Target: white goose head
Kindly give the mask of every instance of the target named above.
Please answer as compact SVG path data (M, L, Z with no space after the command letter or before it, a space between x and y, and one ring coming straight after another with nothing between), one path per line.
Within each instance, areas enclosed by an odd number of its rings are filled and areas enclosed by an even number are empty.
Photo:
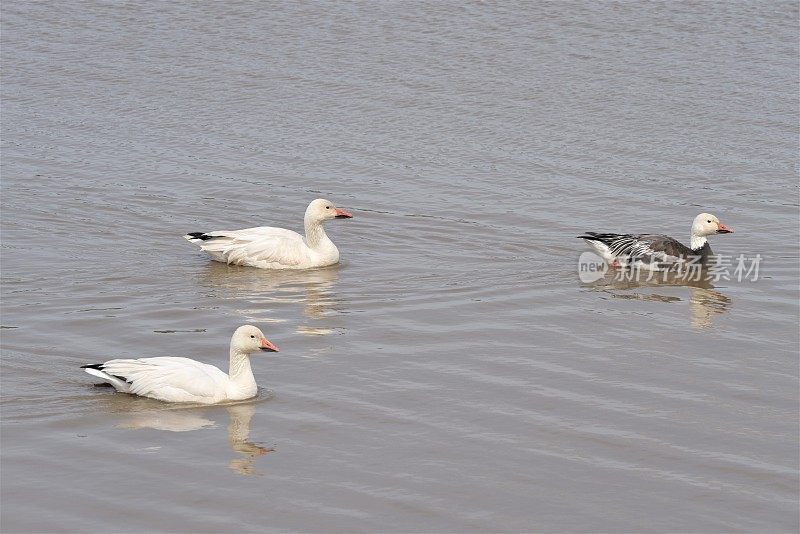
M272 352L279 352L279 348L272 343L267 339L259 328L251 325L242 325L234 333L231 340L231 348L236 352L243 354L250 354L261 351Z
M720 222L716 216L706 213L701 213L694 219L691 232L693 237L704 237L716 234L733 233L733 229Z
M316 199L309 204L305 213L305 220L308 222L320 223L327 220L337 218L353 218L352 214L346 211L336 207L333 203L325 199Z

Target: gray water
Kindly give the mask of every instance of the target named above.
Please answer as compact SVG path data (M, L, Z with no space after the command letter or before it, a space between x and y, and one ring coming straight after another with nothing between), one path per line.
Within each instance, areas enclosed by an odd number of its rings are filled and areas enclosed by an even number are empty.
M798 528L798 108L797 2L537 2L470 4L434 2L291 3L4 2L2 7L2 531L7 532L229 532L296 531L319 532L614 532L796 532ZM711 240L717 254L762 256L758 278L701 283L580 282L577 259L587 246L573 236L588 230L668 233L686 242L692 218L708 210L737 231ZM240 323L259 324L282 351L253 361L261 396L240 406L178 407L98 389L79 366L116 357L187 356L226 368L229 336ZM356 216L327 224L343 262L320 271L277 273L211 263L182 233L273 224L299 230L307 202L325 196Z

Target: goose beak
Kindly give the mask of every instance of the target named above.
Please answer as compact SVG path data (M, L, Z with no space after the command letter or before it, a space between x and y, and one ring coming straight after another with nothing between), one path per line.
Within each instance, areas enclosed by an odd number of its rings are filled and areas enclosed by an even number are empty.
M733 229L720 222L717 223L718 227L717 233L723 234L726 233L733 233Z
M335 210L335 218L352 218L353 216L352 214L344 210L337 208Z
M260 344L260 348L262 351L269 352L279 352L279 348L275 345L265 338L262 338Z

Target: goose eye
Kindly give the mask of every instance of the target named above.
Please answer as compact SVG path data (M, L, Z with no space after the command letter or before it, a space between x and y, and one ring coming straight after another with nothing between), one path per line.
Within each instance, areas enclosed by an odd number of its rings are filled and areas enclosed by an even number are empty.
M255 339L255 336L253 335L251 335L250 338Z
M713 221L709 220L706 222L710 223Z
M330 206L326 206L326 209L330 209Z

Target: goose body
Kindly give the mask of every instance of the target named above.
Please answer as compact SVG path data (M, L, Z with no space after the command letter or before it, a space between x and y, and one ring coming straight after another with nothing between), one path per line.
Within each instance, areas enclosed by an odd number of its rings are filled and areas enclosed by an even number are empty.
M120 392L149 397L168 402L187 402L209 404L247 399L257 395L257 385L250 366L250 354L261 351L278 352L278 348L266 339L261 330L254 326L245 325L238 328L232 336L230 347L230 370L228 374L214 366L183 357L160 357L133 359L114 359L101 364L93 364L81 366L87 373L101 378Z
M686 264L705 266L714 255L706 237L714 234L733 233L733 229L720 222L718 218L705 212L697 216L693 221L690 239L690 247L669 236L657 234L623 234L588 232L577 237L585 240L609 265L616 267L631 267L657 270L675 268Z
M233 265L240 265L268 269L305 269L322 267L332 265L339 261L339 252L324 230L323 223L329 219L340 218L353 218L350 213L337 207L325 199L318 199L311 202L305 211L304 222L305 236L287 229L265 226L229 231L191 232L183 237L196 244L214 260Z

